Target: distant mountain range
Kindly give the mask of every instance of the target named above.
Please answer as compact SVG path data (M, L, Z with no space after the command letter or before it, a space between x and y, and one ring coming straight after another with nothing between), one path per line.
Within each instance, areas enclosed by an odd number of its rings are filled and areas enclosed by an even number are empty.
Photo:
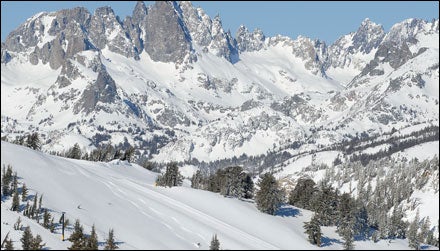
M376 137L405 129L412 131L439 124L439 20L408 19L396 24L388 32L367 18L360 25L358 30L343 36L331 45L302 36L295 39L283 36L266 37L261 30L250 31L241 25L235 35L225 31L219 16L211 18L200 8L193 7L190 1L177 2L157 2L147 8L143 2L138 2L132 14L121 21L110 7L100 7L92 14L82 7L34 15L12 32L1 45L1 135L11 140L25 133L37 131L43 136L43 151L63 151L78 143L87 151L104 144L134 145L138 156L147 156L158 162L179 161L206 162L229 158L244 158L285 151L291 154L322 149L340 144L359 137Z

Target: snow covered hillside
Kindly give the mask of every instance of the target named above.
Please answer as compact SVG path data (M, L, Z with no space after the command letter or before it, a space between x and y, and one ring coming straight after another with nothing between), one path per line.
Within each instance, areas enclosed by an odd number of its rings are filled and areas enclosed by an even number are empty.
M283 206L276 216L267 215L257 210L253 201L244 201L232 198L226 198L218 194L190 188L186 185L172 188L157 187L153 184L157 175L135 164L117 161L109 163L97 163L80 160L74 160L53 156L1 141L1 165L10 164L20 177L19 183L25 182L30 189L30 194L44 194L43 207L51 209L57 220L63 210L71 223L78 218L85 227L85 233L89 233L92 225L96 226L99 241L103 242L110 228L114 228L116 240L121 249L208 249L212 236L216 233L223 249L318 249L309 243L303 228L303 222L309 221L312 212L289 206ZM20 239L22 232L14 230L12 226L20 215L24 226L30 225L33 234L40 234L50 249L64 249L71 245L68 241L62 242L59 227L53 234L22 215L9 209L11 200L1 203L1 236L3 240L9 231L15 248L21 247ZM376 243L372 241L355 241L356 249L408 249L407 240L382 240ZM334 227L323 227L323 249L342 249L341 240ZM67 238L71 232L71 227L66 234Z

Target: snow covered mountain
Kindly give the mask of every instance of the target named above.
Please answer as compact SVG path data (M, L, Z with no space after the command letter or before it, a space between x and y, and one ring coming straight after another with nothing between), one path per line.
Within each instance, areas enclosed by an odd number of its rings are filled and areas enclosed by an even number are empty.
M131 16L121 21L110 7L99 8L92 14L81 7L49 13L39 13L30 18L9 35L1 47L1 95L2 136L12 140L25 132L38 131L43 137L43 151L63 151L78 143L87 151L108 143L125 146L129 144L138 149L137 156L148 156L159 162L177 161L206 162L227 158L258 156L273 151L315 151L351 140L359 135L374 137L419 125L438 126L439 74L439 30L438 19L430 22L418 19L410 19L394 25L388 33L369 19L364 20L357 31L343 36L330 46L321 41L300 36L295 39L282 36L266 37L261 30L250 31L242 25L233 38L230 31L224 31L219 15L211 19L201 8L194 7L189 1L176 2L158 2L148 7L142 2L138 2Z
M422 220L432 219L431 231L438 235L438 209L439 89L439 22L411 19L395 24L388 32L367 17L357 30L341 37L330 46L320 40L300 36L295 39L283 36L266 37L260 29L250 31L242 24L235 34L224 30L220 16L212 18L188 1L161 2L148 6L138 1L131 16L121 20L110 7L100 7L93 13L81 7L34 15L12 32L1 46L1 140L14 141L33 132L41 134L43 152L64 152L78 142L84 153L112 144L123 150L134 145L137 163L178 161L182 172L188 178L198 169L209 172L222 167L241 165L257 179L259 174L271 171L289 192L302 177L312 178L316 183L326 181L341 192L348 192L366 205L373 221L389 221L397 208L403 211L408 222L413 221L418 210ZM113 227L122 249L207 249L213 234L217 233L224 249L317 249L307 241L302 224L311 218L313 212L286 205L276 217L257 211L252 200L244 201L190 188L186 180L183 187L163 188L153 186L157 175L135 164L122 161L90 162L52 156L1 141L1 164L10 164L32 191L45 194L45 204L58 217L60 211L66 211L70 220L81 219L87 233L95 222L100 240L104 239L109 228ZM12 228L18 214L9 210L11 200L2 204L2 240L9 230L16 245L22 233ZM361 249L407 249L407 239L394 239L390 241L355 241L355 247ZM53 235L30 220L23 219L36 233L40 233L50 248L66 249L71 243L59 241L59 228ZM342 249L342 242L334 227L323 227L324 249ZM377 224L377 229L386 238L385 224ZM380 211L368 197L380 201Z
M166 188L153 186L157 175L137 165L119 161L108 163L101 163L67 159L47 154L1 141L1 165L10 165L19 177L19 188L24 182L29 189L29 197L43 194L43 208L47 208L57 221L63 211L70 224L66 229L65 238L69 237L73 230L72 225L77 218L84 227L84 233L88 234L93 224L95 225L101 250L109 229L114 228L116 242L121 250L134 249L208 249L213 235L217 234L222 249L319 249L308 242L303 226L304 222L309 220L313 212L290 206L283 206L277 215L269 215L258 211L252 199L244 201L234 198L227 198L215 193L190 188L186 183L181 187ZM1 235L2 241L8 233L16 249L21 248L22 230L14 230L13 226L20 215L23 227L30 226L33 235L39 234L48 249L66 249L72 245L70 241L61 241L61 228L59 223L53 233L20 213L10 210L11 199L1 203ZM356 249L408 249L407 239L374 241L370 240L359 240L354 243ZM322 227L323 249L341 249L343 240L335 231L336 227Z

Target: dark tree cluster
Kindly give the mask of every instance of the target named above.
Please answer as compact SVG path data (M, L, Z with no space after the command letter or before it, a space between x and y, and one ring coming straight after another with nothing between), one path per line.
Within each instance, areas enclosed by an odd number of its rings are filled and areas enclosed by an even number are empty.
M84 229L79 220L77 219L74 224L74 230L68 239L73 244L67 249L72 250L98 250L98 237L95 229L95 225L93 225L91 231L90 235L84 234ZM112 250L119 249L114 239L114 234L113 229L110 229L108 237L105 245L104 250Z
M230 197L242 198L249 199L253 198L254 186L251 175L245 172L241 166L233 166L222 169L218 169L214 174L208 176L203 174L198 169L191 179L191 187L193 188L207 190L213 192L219 193L225 196Z
M64 152L50 152L50 154L68 158L77 159L81 159L91 161L97 161L106 162L111 161L117 159L130 162L133 162L135 157L135 152L136 152L135 148L130 145L126 147L121 146L117 147L110 144L99 146L95 149L90 152L86 152L82 150L78 143L75 143L71 148Z
M220 243L218 239L216 234L215 234L212 239L211 241L209 250L220 250Z
M365 144L358 144L357 146L353 143L351 147L344 149L345 154L350 155L350 162L361 161L362 165L366 166L370 160L377 160L388 157L395 153L402 151L406 149L426 142L437 141L439 140L439 126L429 126L421 130L413 132L407 135L393 136L386 139L378 140ZM354 151L361 151L371 147L379 146L380 145L389 144L390 146L385 150L381 150L376 153L370 154L365 153L355 154Z
M22 249L25 250L42 250L45 245L45 243L42 243L42 239L40 235L37 234L34 238L29 226L27 227L26 227L20 240L22 244Z
M289 204L302 208L315 211L315 214L310 222L306 223L304 226L309 237L309 241L313 244L320 246L321 237L320 226L337 226L337 230L344 241L343 245L345 249L353 249L353 244L355 235L362 235L369 231L362 223L367 221L367 215L362 213L364 208L356 204L356 200L346 193L340 195L338 191L324 183L317 185L311 178L300 178L295 187L289 194Z
M275 214L283 202L284 198L284 191L280 187L276 179L272 173L266 173L261 176L261 180L256 184L259 188L256 194L255 199L256 204L258 209L263 212L271 215L275 215Z
M181 186L183 182L183 177L180 173L178 168L177 163L173 162L167 164L166 168L165 173L158 176L156 180L156 185L161 186L166 186L170 187L177 186Z
M28 147L35 150L40 150L42 142L41 141L40 136L37 131L33 133L20 136L17 136L15 140L12 141L12 143Z
M302 178L298 180L296 185L294 189L289 193L288 203L297 207L312 210L311 203L313 197L317 194L318 190L315 183L312 179L304 178Z

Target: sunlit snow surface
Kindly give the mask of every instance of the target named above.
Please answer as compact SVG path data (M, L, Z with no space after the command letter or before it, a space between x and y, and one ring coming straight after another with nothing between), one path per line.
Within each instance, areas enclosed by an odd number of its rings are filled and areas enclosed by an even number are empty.
M107 163L99 163L61 158L34 151L24 147L1 142L1 164L10 164L20 177L19 182L25 182L31 194L43 194L43 206L53 210L53 214L58 221L61 211L65 211L68 219L72 223L79 218L85 229L85 233L90 233L91 226L95 223L99 241L104 241L110 228L114 228L116 240L121 249L208 249L213 235L217 234L222 249L318 249L308 242L302 223L310 219L312 212L285 205L275 217L257 211L253 200L245 201L232 198L226 198L218 194L190 188L186 180L183 187L164 188L155 186L154 182L157 175L137 165L119 161ZM9 211L11 199L1 205L1 234L2 240L9 231L15 248L21 247L19 240L23 232L12 230L19 214ZM59 228L54 235L21 215L25 226L29 225L34 235L40 234L49 249L65 249L71 245L68 241L62 242ZM354 241L357 249L408 249L407 240L397 240L387 241L383 240L377 243L370 241ZM323 249L342 249L342 240L335 232L335 227L323 228ZM66 234L67 238L71 232L70 227Z

